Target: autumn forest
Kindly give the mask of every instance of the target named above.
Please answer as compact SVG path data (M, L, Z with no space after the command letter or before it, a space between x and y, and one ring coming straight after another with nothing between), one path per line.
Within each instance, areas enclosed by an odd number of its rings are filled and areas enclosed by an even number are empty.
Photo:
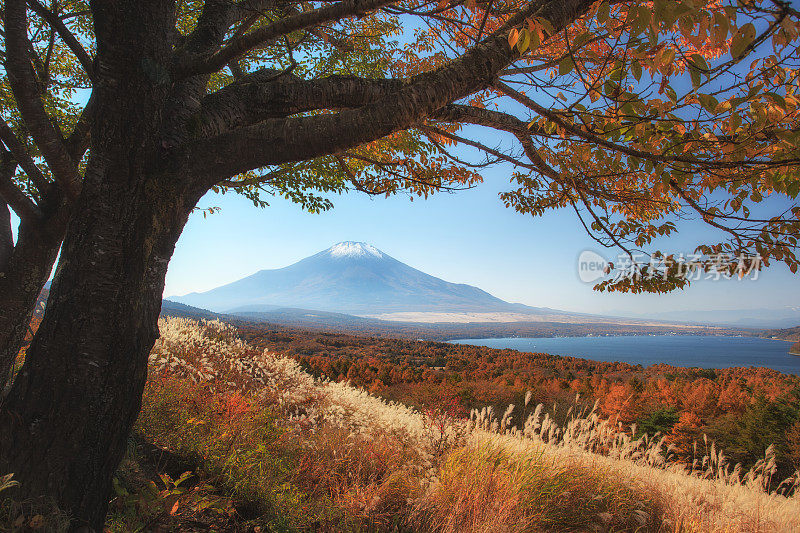
M664 433L683 460L691 462L696 454L694 446L706 436L716 441L734 461L750 465L761 457L765 448L774 443L778 449L781 471L787 475L800 465L800 377L783 374L766 368L694 369L662 365L645 368L621 363L605 363L581 359L455 344L354 336L343 334L271 328L254 324L240 327L241 334L253 345L293 357L313 375L337 381L346 380L379 396L424 408L434 408L455 397L462 412L490 405L502 410L509 404L523 405L527 391L533 391L533 400L555 408L554 416L565 419L578 394L580 406L590 406L597 400L603 416L627 426L635 423L639 432Z

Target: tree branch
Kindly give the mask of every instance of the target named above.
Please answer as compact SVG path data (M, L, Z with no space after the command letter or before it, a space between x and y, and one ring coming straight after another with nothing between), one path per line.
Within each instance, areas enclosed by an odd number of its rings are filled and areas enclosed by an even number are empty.
M5 5L5 21L7 55L5 64L9 80L22 117L55 178L61 183L68 196L75 198L80 190L80 184L77 167L69 156L60 133L51 121L38 94L34 73L27 57L27 49L30 43L27 37L27 20L25 0L6 0Z
M20 219L29 222L37 221L43 219L43 214L37 205L21 190L13 183L12 179L16 167L16 163L12 161L9 153L5 152L2 157L2 168L0 168L0 196L14 211Z
M534 165L527 164L498 150L492 148L482 143L468 139L433 126L421 126L422 130L441 136L448 138L456 142L471 146L481 151L494 156L499 159L503 160L517 166L531 170L535 169Z
M271 181L277 177L284 174L284 172L280 170L272 171L265 174L261 174L250 178L246 178L238 181L232 180L222 180L217 184L232 188L239 188L260 185Z
M333 76L317 80L305 80L289 74L280 75L279 70L263 69L250 74L203 99L201 103L201 110L196 122L199 126L198 131L200 137L211 137L240 127L254 124L269 118L283 117L299 113L322 109L335 109L359 107L376 101L402 87L402 80L376 80L345 76Z
M59 16L46 8L36 0L28 0L28 4L35 13L45 20L56 33L60 36L62 40L70 49L76 57L89 78L93 81L95 81L94 67L92 59L74 35L70 31Z
M4 120L0 120L0 139L17 162L42 195L46 195L50 185L50 183L32 159L23 143L17 138L13 131Z
M506 131L514 135L521 144L525 154L533 165L520 164L525 168L536 170L539 174L558 182L587 192L595 197L613 201L622 201L619 194L588 186L585 181L579 182L574 179L567 180L543 159L531 138L534 134L543 134L537 126L529 127L527 123L509 114L497 111L479 108L472 106L451 104L445 107L436 113L435 118L448 122L467 123L490 127L494 129Z
M6 202L0 197L0 273L4 272L12 255L14 246L12 233L10 212Z
M742 161L722 161L709 159L705 160L678 156L661 155L636 149L604 139L588 131L583 130L568 122L556 113L542 106L526 95L515 90L498 79L493 85L499 90L506 95L551 121L573 135L592 143L626 155L659 163L684 163L694 165L701 165L707 168L724 169L736 169L747 165L767 167L781 166L791 163L796 163L797 159L769 161L760 160Z
M180 79L194 75L214 72L253 49L266 44L286 34L344 18L355 16L361 16L382 6L389 4L397 0L344 0L334 4L314 10L287 17L234 39L221 49L210 57L190 64L176 64L173 73L173 79Z
M223 41L228 30L235 21L238 6L229 0L206 0L203 5L194 30L188 35L180 49L175 53L178 63L195 60L199 58L207 58L209 54L216 50Z
M67 150L73 161L80 161L86 151L89 147L91 139L90 135L92 126L94 122L97 106L97 102L93 91L89 99L80 116L72 132L66 141Z
M592 4L590 0L549 1L544 3L532 2L499 29L458 58L432 71L417 76L402 83L402 87L373 102L354 109L346 109L337 113L291 118L271 119L208 139L200 140L186 149L187 162L199 176L205 175L208 181L202 186L209 187L219 180L259 167L334 154L412 126L435 114L441 107L491 85L499 72L519 55L509 47L507 40L508 31L533 15L543 17L557 30L564 28L586 12Z
M525 153L528 158L542 174L559 182L558 174L547 174L543 172L547 167L530 138L532 133L538 132L538 128L529 128L525 122L509 114L497 111L479 108L472 106L451 104L438 111L434 118L448 122L469 123L506 131L514 135L522 146Z

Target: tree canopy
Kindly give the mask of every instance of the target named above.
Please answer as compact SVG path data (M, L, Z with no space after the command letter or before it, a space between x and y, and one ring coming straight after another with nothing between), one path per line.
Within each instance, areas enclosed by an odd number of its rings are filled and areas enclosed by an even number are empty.
M355 189L384 195L406 190L419 195L478 184L482 168L500 161L513 163L512 188L501 196L506 205L535 216L554 208L571 208L598 242L630 252L676 231L675 219L694 215L721 232L720 242L697 242L700 269L720 268L719 254L728 254L727 270L742 269L741 257L785 262L793 272L797 270L796 238L800 208L790 200L766 210L756 207L769 197L797 198L798 12L787 2L656 1L652 2L572 2L563 9L582 16L560 20L548 3L427 1L303 2L187 0L175 3L172 65L141 64L154 79L167 83L200 76L204 88L182 127L167 133L165 142L184 149L205 169L213 169L205 185L216 190L234 190L265 206L266 194L281 194L315 212L332 206L325 194ZM3 198L21 218L43 217L40 204L57 190L68 198L78 194L93 119L91 89L97 78L94 14L88 1L57 1L48 6L30 0L26 35L9 36L23 55L8 54L2 84L0 137L5 144ZM368 106L463 64L490 39L507 39L506 61L479 90L461 90L419 117L380 126L377 121L364 122ZM639 277L599 285L601 289L663 291L688 284L675 258L647 249L674 267L660 283ZM496 146L459 134L466 123L511 133L516 142ZM268 140L295 124L306 130L281 157ZM333 135L338 142L324 147L322 139L342 127L346 116L359 117L361 138ZM465 161L459 145L479 149L485 158ZM392 116L408 104L397 98ZM13 71L30 74L14 81Z

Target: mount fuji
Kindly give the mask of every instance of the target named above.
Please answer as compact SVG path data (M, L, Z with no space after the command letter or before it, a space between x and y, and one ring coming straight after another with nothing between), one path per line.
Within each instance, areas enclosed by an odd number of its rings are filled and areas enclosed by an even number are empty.
M284 268L261 271L235 282L201 293L191 293L181 297L171 297L173 301L218 312L263 312L288 307L360 315L375 315L407 312L438 313L537 313L545 310L506 302L474 286L447 282L404 264L367 243L345 241Z

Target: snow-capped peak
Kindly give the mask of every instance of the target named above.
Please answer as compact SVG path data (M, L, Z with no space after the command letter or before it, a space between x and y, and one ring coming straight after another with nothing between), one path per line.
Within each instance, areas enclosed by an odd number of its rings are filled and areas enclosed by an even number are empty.
M376 248L363 242L344 241L337 244L330 248L328 251L331 256L337 258L367 258L371 257L380 259L384 255Z

